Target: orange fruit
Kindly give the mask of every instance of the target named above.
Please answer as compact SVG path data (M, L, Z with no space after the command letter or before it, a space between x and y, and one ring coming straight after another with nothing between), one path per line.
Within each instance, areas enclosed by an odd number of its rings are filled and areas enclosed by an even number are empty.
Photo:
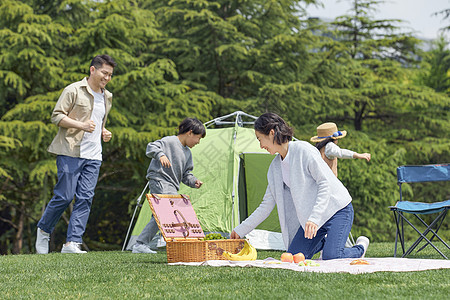
M281 261L284 262L293 262L294 258L293 260L293 255L290 253L286 253L288 252L284 253L281 256Z
M296 263L298 263L302 261L305 261L305 257L303 253L300 252L294 255L293 256L293 261Z

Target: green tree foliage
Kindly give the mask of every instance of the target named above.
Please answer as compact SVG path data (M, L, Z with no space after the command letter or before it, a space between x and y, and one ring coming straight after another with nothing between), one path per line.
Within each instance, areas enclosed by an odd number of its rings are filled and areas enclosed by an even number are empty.
M115 0L105 1L83 0L5 0L0 3L0 220L0 253L33 253L35 225L51 195L56 179L55 158L45 151L58 130L50 121L51 111L65 86L86 76L92 56L107 53L119 63L107 88L114 93L113 106L106 127L114 133L111 142L103 145L103 163L85 239L91 249L117 249L122 243L137 194L141 193L149 160L145 155L146 144L163 136L175 134L177 125L185 116L195 116L203 122L239 109L257 115L265 111L274 111L286 118L295 129L297 138L308 140L315 132L316 126L325 121L333 121L350 133L340 146L360 152L372 152L372 161L348 160L339 163L339 176L354 198L355 216L354 234L365 234L377 240L391 240L394 232L388 207L398 199L395 170L398 165L448 162L450 145L448 124L449 112L447 53L444 43L425 55L416 49L418 41L409 35L397 33L398 20L376 20L371 15L379 1L355 0L349 13L330 24L308 19L303 8L319 1L267 0ZM416 190L405 188L408 194L426 198L430 195L443 200L445 191L427 186ZM52 247L58 249L64 241L67 215L63 216L52 237ZM418 68L418 57L426 61Z
M248 101L257 97L259 89L267 83L286 83L301 76L301 68L306 66L308 55L306 46L311 35L306 32L299 34L301 23L298 1L285 0L281 1L266 0L252 1L191 1L187 0L171 1L161 1L146 1L146 7L153 10L168 36L161 45L158 52L174 61L182 79L200 85L226 99L214 107L213 114L218 115L249 107ZM311 4L317 1L303 1Z
M19 1L12 1L6 0L0 6L1 34L0 45L0 112L3 117L0 123L0 138L3 142L0 151L0 168L6 177L0 188L2 196L2 215L10 218L1 217L3 221L7 224L12 236L10 247L13 253L19 253L23 246L23 236L25 231L37 216L35 209L41 197L45 196L42 187L47 180L47 175L55 175L54 169L46 158L46 146L51 140L51 136L56 131L41 120L49 120L48 110L51 106L45 100L39 108L32 104L27 105L27 99L35 95L48 92L62 84L61 75L61 61L57 46L67 32L63 26L54 22L46 15L35 14L32 8L26 4ZM16 119L8 117L15 115L17 111L22 111L23 115Z
M435 13L435 17L436 16L442 15L443 19L444 20L445 20L449 19L450 15L450 8L446 9L445 9L441 11ZM444 31L449 31L450 29L450 25L446 26L441 29Z
M407 75L403 69L406 63L414 67L415 55L418 51L418 40L407 34L395 33L400 29L395 24L401 20L380 20L374 19L373 14L380 1L366 0L352 0L352 7L347 15L339 17L332 24L337 27L335 34L337 41L345 47L340 55L348 55L351 61L344 66L344 72L347 76L337 87L342 90L341 98L345 108L339 110L339 114L343 114L347 118L351 118L357 130L362 130L363 121L370 118L383 118L387 103L382 98L401 99L410 95L402 94L403 88L398 88L398 83L407 84Z
M395 24L400 24L403 22L398 19L374 19L373 15L376 11L376 6L385 1L371 0L349 0L352 5L348 15L338 17L334 23L338 30L338 40L345 45L350 56L354 59L368 59L377 58L382 60L388 58L394 59L403 62L414 62L412 55L416 53L417 39L413 38L410 33L399 33L399 27Z
M1 50L4 55L1 68L23 66L15 72L23 84L12 85L6 76L5 84L9 84L14 106L1 116L0 135L2 139L1 174L7 178L1 188L2 200L9 204L2 206L10 219L3 218L14 230L12 253L20 253L22 246L24 221L35 223L39 218L39 213L52 194L48 187L55 185L56 173L54 158L45 151L58 129L49 122L51 112L63 86L86 76L90 61L95 54L108 53L118 62L114 79L108 87L114 94L114 107L107 125L114 135L113 141L104 147L105 162L102 168L102 175L99 179L99 190L109 191L98 194L99 206L92 209L108 210L122 216L124 211L110 209L140 186L132 182L144 182L145 169L149 161L145 156L145 147L147 143L168 134L176 134L175 127L188 113L206 121L210 118L210 108L217 97L206 91L194 89L180 81L174 65L170 60L154 57L152 47L163 35L156 27L152 11L140 9L136 2L125 1L97 2L73 2L74 6L69 10L73 16L89 12L89 18L82 23L73 23L66 29L44 37L43 41L37 38L28 38L29 30L16 30L20 27L52 31L47 27L34 24L35 20L45 20L45 24L64 27L45 15L35 15L32 8L18 1L10 1L0 11L6 16L1 20L14 19L18 22L5 23L5 36L9 38L11 29L16 31L14 38L18 41L31 39L43 49L39 53L41 63L49 59L57 64L44 67L36 62L36 66L43 69L28 72L35 67L34 56L26 56L19 61L11 59L14 51L19 51L15 41L3 40ZM56 15L67 2L62 2L48 11ZM4 94L0 101L6 101L10 95ZM10 146L11 140L17 141L14 147ZM29 243L26 251L33 249ZM23 8L14 10L8 6ZM22 91L22 86L31 89ZM111 198L111 191L117 191ZM33 17L22 17L27 14ZM40 45L45 42L46 48ZM33 75L28 79L28 73Z
M437 92L444 92L450 95L450 49L448 49L448 41L442 35L438 40L434 42L432 50L427 53L424 58L425 62L427 63L427 67L425 72L421 74L420 78L420 82L429 87L433 88Z
M63 65L59 54L58 47L69 30L60 24L54 22L49 16L36 14L31 7L20 1L6 0L1 2L0 7L0 103L0 114L2 115L17 104L22 103L25 98L54 89L62 85L61 74Z

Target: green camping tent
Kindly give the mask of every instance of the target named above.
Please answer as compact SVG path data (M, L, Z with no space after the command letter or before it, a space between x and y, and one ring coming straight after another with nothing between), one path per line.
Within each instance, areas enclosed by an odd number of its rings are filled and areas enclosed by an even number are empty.
M200 189L193 189L183 185L180 188L179 194L188 194L204 232L219 232L227 234L257 208L261 202L267 186L267 170L274 156L261 149L255 135L253 128L244 128L245 124L253 124L255 117L241 112L234 113L205 123L207 127L206 136L192 151L194 166L193 174L204 183ZM261 249L284 249L276 208L271 215L252 232L248 237L254 246ZM142 207L128 243L127 249L131 249L137 237L150 219L151 215L149 204L143 198ZM226 128L207 128L213 124ZM242 117L251 118L251 121L244 122ZM225 121L232 117L234 121Z

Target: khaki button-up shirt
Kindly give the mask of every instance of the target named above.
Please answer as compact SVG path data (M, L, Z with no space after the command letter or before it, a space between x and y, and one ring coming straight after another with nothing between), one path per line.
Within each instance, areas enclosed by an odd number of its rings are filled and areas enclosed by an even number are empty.
M94 96L92 90L88 84L86 77L82 80L71 84L64 89L54 108L51 118L51 122L56 125L66 116L70 117L72 119L82 122L88 121L91 117L94 105ZM60 127L58 132L48 149L49 152L59 155L64 155L74 157L80 157L80 146L84 133L82 129ZM104 89L105 99L105 116L103 120L102 129L105 125L106 121L109 112L112 106L112 94L108 91Z

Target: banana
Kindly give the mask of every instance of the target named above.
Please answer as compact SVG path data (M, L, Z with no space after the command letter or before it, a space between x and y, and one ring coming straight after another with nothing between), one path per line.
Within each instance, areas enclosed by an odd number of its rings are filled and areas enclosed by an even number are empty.
M231 252L225 251L224 250L223 255L227 260L236 261L249 261L256 260L257 258L257 252L255 248L249 244L247 240L245 240L245 243L243 248L239 253L235 254L229 253Z
M255 248L249 244L249 247L251 250L250 254L249 254L251 258L249 259L252 260L256 260L257 258L257 252L256 248Z
M232 260L234 261L239 260L243 260L241 258L248 254L249 250L247 244L247 243L245 240L244 246L239 253L235 254L229 253L231 252L225 251L223 252L223 256L228 260Z

